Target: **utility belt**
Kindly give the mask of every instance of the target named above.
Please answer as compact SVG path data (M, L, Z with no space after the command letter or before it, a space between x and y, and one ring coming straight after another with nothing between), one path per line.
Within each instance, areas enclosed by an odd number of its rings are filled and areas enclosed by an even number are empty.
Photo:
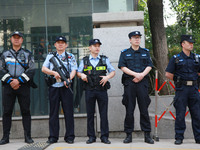
M175 83L176 87L181 87L182 85L189 86L194 86L198 85L198 81L196 80L179 80L175 81Z
M181 84L188 86L193 86L198 85L198 81L197 80L193 81L187 81L183 80L179 82L181 82Z

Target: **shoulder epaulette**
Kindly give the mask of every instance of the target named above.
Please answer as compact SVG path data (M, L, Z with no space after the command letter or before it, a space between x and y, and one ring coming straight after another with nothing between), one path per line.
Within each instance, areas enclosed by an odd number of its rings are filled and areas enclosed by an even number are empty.
M2 53L3 53L7 51L9 51L9 49L5 50L3 50Z
M172 57L176 58L180 56L180 55L181 54L177 54Z
M200 55L195 53L193 54L197 57L200 57Z
M31 51L27 49L22 49L26 52L32 54L32 52Z
M107 58L108 57L104 55L100 55L101 59L103 57Z
M53 52L49 52L48 54L53 54Z
M82 58L85 59L89 58L89 56L85 56L85 57Z
M143 48L144 50L149 52L150 50L146 48Z
M54 55L55 56L57 52L56 51L54 52L49 52L48 55Z
M124 52L128 50L126 49L125 49L120 52Z

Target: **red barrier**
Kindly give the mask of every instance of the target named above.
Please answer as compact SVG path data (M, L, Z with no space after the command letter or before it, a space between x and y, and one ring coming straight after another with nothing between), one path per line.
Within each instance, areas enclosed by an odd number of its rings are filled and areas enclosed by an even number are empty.
M160 91L166 83L166 80L161 86L158 91Z
M165 110L158 120L160 121L162 117L163 117L166 112Z
M167 81L164 82L158 90L158 72L156 69L156 73L155 78L156 76L155 83L155 132L154 139L157 141L159 141L159 138L157 133L157 129L159 121L161 120L168 110L169 114L170 113L174 120L176 120L176 117L174 115L169 109L173 103L173 100L171 103L168 107L166 106L165 106L166 108L163 112L159 118L158 117L157 110L158 98L158 94L165 85L166 85ZM169 83L174 90L175 90L175 87L171 81L169 81ZM188 110L185 115L185 117L188 115L189 111L190 110Z
M155 127L157 127L157 122L158 124L157 119L157 115L155 115Z
M169 112L176 121L176 118L170 110Z
M190 110L188 110L185 115L185 117L188 115L189 111Z

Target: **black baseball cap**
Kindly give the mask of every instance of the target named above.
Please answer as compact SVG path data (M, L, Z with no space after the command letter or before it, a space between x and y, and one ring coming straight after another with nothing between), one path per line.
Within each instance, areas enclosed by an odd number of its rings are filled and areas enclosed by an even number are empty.
M94 45L98 43L101 45L102 45L102 44L99 39L91 39L89 42L89 46Z
M130 32L128 35L128 36L130 40L132 36L136 36L137 35L141 36L143 35L139 32L141 31L132 31L134 32Z
M23 34L22 33L18 31L14 31L11 35L12 36L17 35L21 37L23 37Z
M187 41L193 43L195 43L194 38L193 39L192 35L181 35L181 39L180 43L184 42L182 41Z
M65 37L63 36L60 36L56 37L56 38L55 42L60 41L64 41L66 44L67 41Z

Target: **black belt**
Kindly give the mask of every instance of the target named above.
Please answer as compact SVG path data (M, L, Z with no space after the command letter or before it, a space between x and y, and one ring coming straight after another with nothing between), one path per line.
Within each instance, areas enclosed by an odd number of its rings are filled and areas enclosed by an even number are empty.
M197 80L193 81L192 80L190 81L181 80L181 84L188 86L193 86L198 84Z

